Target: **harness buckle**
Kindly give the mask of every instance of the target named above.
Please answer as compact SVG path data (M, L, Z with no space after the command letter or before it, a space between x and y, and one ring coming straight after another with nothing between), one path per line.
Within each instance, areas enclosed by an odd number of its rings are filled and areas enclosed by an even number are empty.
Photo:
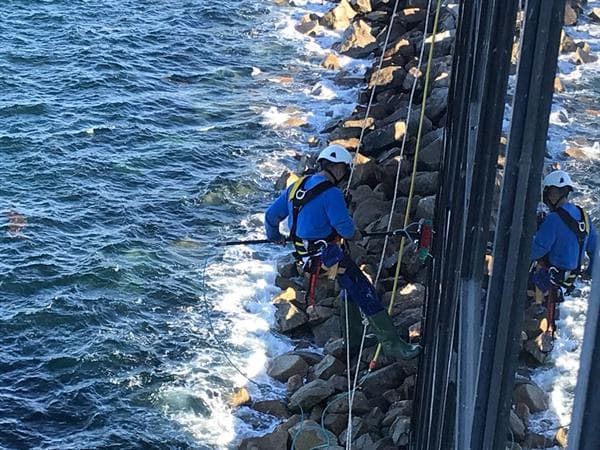
M303 200L306 195L307 191L302 189L298 189L295 194L295 198L298 200Z
M578 222L579 231L583 233L587 232L586 231L586 223L582 221Z

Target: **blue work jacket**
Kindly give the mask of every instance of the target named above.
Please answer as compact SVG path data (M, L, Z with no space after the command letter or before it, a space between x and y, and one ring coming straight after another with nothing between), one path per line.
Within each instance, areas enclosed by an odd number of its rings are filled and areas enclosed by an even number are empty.
M567 225L555 211L546 216L535 235L533 240L531 254L531 260L537 260L546 257L551 265L563 270L576 270L579 259L580 248L576 235ZM596 249L597 233L590 219L590 231L584 243L581 258L586 251L590 259L589 271L591 269ZM582 220L580 210L573 203L566 203L560 207L568 212L571 217L578 221Z
M326 238L332 234L334 230L342 237L348 239L354 235L356 229L345 203L344 196L341 190L336 187L332 187L317 196L309 202L305 204L299 213L296 229L296 235L302 239L316 240ZM266 234L269 239L280 240L279 223L287 217L288 221L288 227L292 229L292 202L288 199L292 185L284 190L272 205L267 210L265 216L265 224ZM314 174L306 182L304 188L308 190L327 180L323 175Z

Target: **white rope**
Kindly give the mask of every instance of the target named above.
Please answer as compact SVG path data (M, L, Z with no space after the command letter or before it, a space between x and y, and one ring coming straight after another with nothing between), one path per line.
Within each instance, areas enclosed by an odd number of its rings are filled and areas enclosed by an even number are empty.
M401 169L402 162L406 146L409 126L412 109L412 105L417 85L419 78L415 77L412 87L407 110L406 129L402 142L396 174L393 200L390 210L390 215L386 231L390 232L392 227L393 213L396 207ZM364 347L365 338L368 325L368 321L363 320L363 337L359 351L359 357L353 382L352 391L350 395L349 409L351 410L352 404L356 390L359 386L358 382L359 372L360 360ZM419 55L417 68L420 70L423 62L429 18L434 0L429 0L428 3L423 36L423 40ZM381 255L376 276L373 284L376 286L381 274L385 257L385 253L389 242L389 236L385 236L383 249Z
M393 218L393 214L395 209L398 195L397 194L400 179L401 169L403 159L407 140L413 101L419 79L416 76L412 86L407 110L406 125L406 129L403 136L401 148L399 156L397 169L394 188L394 194L390 211L390 215L386 231L391 231ZM421 66L423 62L425 46L431 8L434 0L429 0L426 14L423 38L423 42L420 51L417 68L421 71ZM377 272L374 283L376 285L379 280L382 270L388 243L389 243L389 236L386 236L384 240L383 248L380 259Z
M351 364L350 345L349 323L348 308L348 301L347 292L344 288L345 321L346 337L347 380L348 396L348 416L347 431L346 450L350 450L350 445L352 429L352 413L351 402L352 383L350 371Z
M347 294L344 290L344 297L346 316L346 348L348 392L348 422L347 429L346 450L351 450L352 440L352 408L357 387L361 360L365 342L368 322L363 315L363 329L355 373L352 382L350 373L351 369ZM386 232L391 232L393 216L397 201L401 167L406 145L413 101L419 79L416 76L412 86L408 105L406 121L406 130L403 137L396 175L393 198ZM355 155L352 164L348 183L345 190L345 194L349 192L354 172L356 159L360 153L366 127L377 86L376 84L372 87ZM382 69L385 54L400 1L396 0L388 28L377 72ZM429 0L426 14L422 44L416 69L420 70L423 60L430 14L432 5L434 0ZM383 248L380 259L374 285L378 282L382 271L385 254L389 240L389 236L385 236Z

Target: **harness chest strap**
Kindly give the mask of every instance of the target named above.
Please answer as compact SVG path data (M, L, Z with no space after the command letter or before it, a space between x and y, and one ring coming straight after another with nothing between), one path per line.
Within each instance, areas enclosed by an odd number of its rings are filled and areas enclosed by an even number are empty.
M579 246L578 260L577 267L574 272L578 274L581 269L582 258L584 250L585 240L589 234L590 228L589 217L585 211L581 207L577 206L580 212L581 220L577 221L565 210L563 208L559 208L555 211L561 219L576 236Z
M305 176L294 183L289 192L288 199L292 204L292 225L290 231L290 236L298 257L308 256L311 251L305 244L303 239L297 236L296 232L299 213L305 205L314 199L319 195L335 186L332 182L326 180L307 190L304 188L307 181L310 177ZM326 243L338 236L336 232L322 240Z

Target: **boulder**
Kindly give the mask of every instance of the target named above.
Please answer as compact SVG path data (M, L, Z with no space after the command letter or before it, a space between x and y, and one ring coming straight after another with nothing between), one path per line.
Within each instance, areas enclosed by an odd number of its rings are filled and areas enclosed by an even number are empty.
M379 436L372 437L371 434L367 433L362 435L355 439L352 445L352 448L358 450L373 450L375 443Z
M331 355L338 359L342 359L345 358L346 352L346 347L343 338L339 338L334 340L330 340L324 347L324 353Z
M336 392L343 392L347 391L347 377L340 375L333 375L326 381L334 388Z
M297 391L303 384L303 377L297 374L292 376L287 380L286 387L288 394L291 394Z
M311 369L313 373L316 378L320 378L324 380L328 380L332 375L339 375L344 373L345 368L345 364L331 355L326 355L320 362Z
M348 422L348 414L327 414L323 420L323 424L328 430L332 431L335 435L339 435L346 429Z
M528 424L529 423L529 419L530 411L527 405L523 403L519 402L514 405L514 408L515 412L524 424Z
M426 115L430 118L433 123L438 123L441 117L446 113L447 109L448 97L449 89L442 87L438 88L432 89L429 95L427 100L426 111Z
M302 377L306 376L308 369L308 365L304 359L297 355L283 354L272 359L269 363L267 369L267 374L278 381L285 382L293 375L298 375Z
M291 278L299 275L298 274L296 260L291 253L287 255L282 256L277 259L277 271L282 277L287 278ZM291 295L291 293L288 294ZM295 300L295 294L294 297Z
M350 0L350 2L352 6L357 12L365 14L365 13L369 13L373 11L373 7L372 2L371 0Z
M436 200L436 195L427 196L420 199L418 203L416 214L416 218L419 219L423 218L426 219L433 219L435 210Z
M350 436L348 436L348 429L346 429L340 434L339 439L341 444L346 445L348 439L350 439L350 442L354 442L360 436L368 432L369 432L368 426L366 425L361 417L353 417L352 422L352 428Z
M391 202L373 199L367 203L361 203L356 208L353 215L354 223L359 230L363 230L371 223L390 212Z
M578 15L575 9L570 2L567 1L565 5L564 20L564 26L572 26L576 24L577 23Z
M280 400L264 400L260 401L253 402L251 407L255 410L265 414L269 414L278 417L285 418L289 418L290 414L284 402Z
M346 414L349 412L348 401L348 392L343 392L331 398L328 403L327 411L332 413L341 414ZM355 391L352 408L353 414L361 415L368 412L372 409L370 406L365 394L360 391Z
M409 443L410 425L410 418L408 417L401 416L396 418L394 422L391 426L389 431L389 435L396 446L405 446Z
M596 8L593 8L589 15L593 22L600 23L600 8Z
M355 163L352 181L352 186L366 185L372 188L376 187L379 182L380 174L379 168L374 160L364 155L360 154L355 157Z
M266 449L273 450L288 450L288 440L289 436L287 431L281 430L277 430L262 436L243 439L239 445L238 450L262 450Z
M373 371L365 381L363 384L363 390L369 397L373 397L387 390L399 387L406 376L403 363L398 362L383 368Z
M516 413L515 411L511 409L509 419L509 427L516 441L520 442L524 440L526 433L526 426Z
M335 7L323 15L320 21L321 25L331 29L346 29L350 24L352 20L357 14L348 1L349 0L342 0Z
M399 66L387 66L373 72L370 77L368 87L372 88L376 87L384 89L398 88L402 86L407 74L403 67Z
M334 389L325 380L317 379L299 388L290 398L288 408L295 411L302 407L305 411L319 403L334 393Z
M250 395L247 389L243 387L234 389L233 393L229 397L228 404L233 408L246 405L250 403L251 401Z
M554 437L554 442L562 448L567 448L568 446L568 428L564 427L560 427L557 431Z
M312 420L304 420L288 430L289 438L295 443L294 448L297 450L309 450L315 448L331 448L338 443L338 439L334 434L327 430L323 430L319 424Z
M312 328L312 332L314 337L315 344L320 347L324 346L330 338L334 338L333 339L341 337L340 330L340 326L339 317L334 315L321 324L317 325Z
M594 55L591 54L588 49L582 48L577 48L575 52L574 59L575 64L579 65L584 64L591 63L597 61L598 57Z
M413 42L406 36L402 36L394 42L388 45L387 49L385 50L384 57L387 58L391 58L395 55L400 55L406 58L414 56L415 50Z
M389 409L385 415L382 421L382 425L387 427L394 423L397 418L401 416L410 417L412 413L412 400L401 400L395 402L391 404ZM400 393L397 394L400 396Z
M417 172L415 176L414 194L421 196L428 196L436 194L438 189L438 178L439 180L438 172ZM398 191L404 195L408 195L411 181L410 178L405 178L400 181Z
M394 307L392 311L392 316L395 316L416 308L421 308L424 302L426 289L424 286L418 283L409 283L399 289L396 293L396 297L394 303ZM387 292L383 297L383 304L388 305L390 301L392 292Z
M560 78L561 77L556 76L554 80L554 92L557 93L561 93L565 91L565 88Z
M560 53L563 54L574 52L577 48L577 46L573 38L563 30L561 34L560 49Z
M377 46L376 38L373 36L371 27L364 20L359 20L346 30L342 42L334 45L334 49L340 53L353 58L363 58L367 57L376 50Z
M409 7L405 8L398 13L398 18L400 23L406 28L412 28L425 20L427 13L427 8Z
M411 92L414 85L416 82L416 91L418 92L422 91L423 87L423 72L417 67L411 67L408 71L406 76L402 84L402 89L407 92Z
M305 362L310 366L316 365L323 359L323 355L312 351L297 349L288 353L290 354L299 356L304 359Z
M531 412L540 412L548 409L548 404L543 391L536 385L529 383L523 383L516 387L513 392L513 400L515 403L520 402L526 404Z
M278 328L282 333L286 333L296 329L304 325L308 322L308 318L307 314L291 303L285 302L280 302L275 304L276 309L275 316Z
M420 149L418 157L418 169L426 171L434 171L438 170L442 159L444 147L444 142L443 138L439 138L434 141L428 145Z
M324 59L321 63L321 66L329 70L338 70L342 67L341 66L339 59L334 53L329 53Z
M333 308L317 305L309 305L306 311L308 315L310 325L315 325L323 322L329 318L334 315L334 310Z
M399 147L401 144L404 136L409 128L404 120L399 120L365 134L363 141L363 153L368 156L377 157L381 155L384 151L393 147ZM410 127L411 133L413 133L414 128Z
M525 448L536 449L542 449L554 447L554 441L550 438L540 434L529 432L531 433L527 433L526 437L523 443L524 443Z
M295 29L300 33L310 36L315 36L320 34L321 28L319 16L315 14L307 14L295 25Z

